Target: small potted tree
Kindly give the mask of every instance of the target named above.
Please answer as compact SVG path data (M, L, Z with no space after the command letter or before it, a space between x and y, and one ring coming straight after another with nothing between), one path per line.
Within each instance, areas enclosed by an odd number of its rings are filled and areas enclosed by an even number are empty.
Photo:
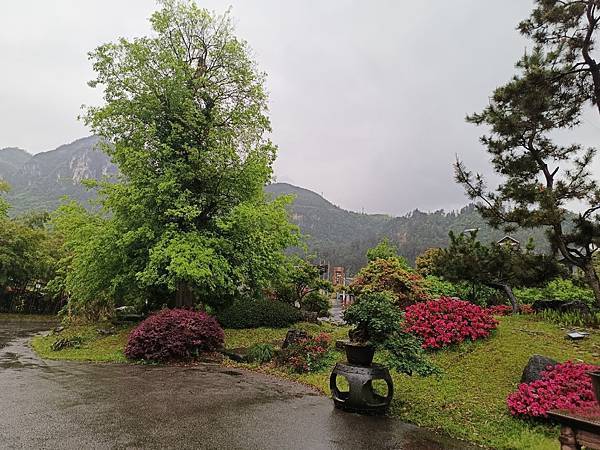
M384 361L384 365L399 372L406 373L410 375L414 372L424 376L435 373L439 370L429 362L418 338L403 331L402 326L403 314L396 304L393 295L385 292L377 292L369 291L360 295L344 314L344 318L347 323L355 327L348 332L350 340L345 345L346 355L349 363L367 366L371 365L376 350L382 350L387 352L387 357Z

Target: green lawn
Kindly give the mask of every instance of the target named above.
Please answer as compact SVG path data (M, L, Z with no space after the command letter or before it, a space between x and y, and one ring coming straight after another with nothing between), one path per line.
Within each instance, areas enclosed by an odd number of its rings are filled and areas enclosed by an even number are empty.
M492 337L481 342L465 344L449 350L432 353L432 359L444 370L441 376L424 378L393 374L395 387L395 399L392 405L391 414L418 425L441 430L453 436L497 448L547 449L558 448L558 428L535 424L512 418L507 412L505 398L518 384L523 367L532 354L538 353L563 361L568 359L600 364L600 334L594 333L584 341L577 343L564 339L565 330L554 325L536 320L529 316L501 317L499 327ZM35 337L32 346L43 357L55 359L125 362L123 350L130 328L121 328L115 336L101 337L96 331L101 325L88 325L68 328L61 336L79 335L84 338L81 348L66 349L55 352L50 347L57 336ZM282 342L287 329L225 330L227 348L247 347L260 342ZM329 371L298 375L274 367L234 364L239 366L270 373L313 386L328 394ZM334 339L344 338L348 329L301 323L298 327L314 333L324 331L331 333ZM342 353L335 351L335 359L344 359Z

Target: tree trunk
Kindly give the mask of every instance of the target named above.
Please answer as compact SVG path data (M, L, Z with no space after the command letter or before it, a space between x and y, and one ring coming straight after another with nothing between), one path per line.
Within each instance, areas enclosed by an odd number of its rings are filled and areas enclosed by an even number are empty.
M489 286L496 289L501 289L505 293L509 300L511 304L512 308L514 314L520 312L520 308L517 300L512 290L511 286L507 284L495 283L490 283Z
M183 282L179 282L177 286L176 294L175 303L176 308L189 307L193 307L194 300L192 290L188 283Z
M600 280L597 274L591 259L583 268L586 279L594 294L597 306L600 306Z

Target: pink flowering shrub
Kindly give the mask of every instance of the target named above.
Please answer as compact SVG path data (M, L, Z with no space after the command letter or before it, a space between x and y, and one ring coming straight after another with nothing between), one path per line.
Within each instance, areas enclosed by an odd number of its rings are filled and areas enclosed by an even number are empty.
M528 383L519 384L518 390L510 394L507 399L507 404L510 412L513 416L528 417L546 417L549 410L554 409L579 410L591 409L597 406L590 377L585 373L599 368L592 365L567 361L562 364L551 366L541 373L541 379Z
M489 311L469 302L447 297L441 297L440 299L415 304L407 307L405 314L405 330L421 338L423 342L422 346L426 349L435 349L462 342L467 339L473 340L488 337L491 331L495 329L498 323Z
M224 332L215 318L203 312L199 312L183 309L165 309L150 316L139 324L130 334L124 354L131 359L140 359L158 361L189 358L201 352L207 352L216 350L223 346L224 338Z
M282 365L289 366L294 372L301 373L317 371L322 368L329 351L331 340L330 336L325 333L321 333L316 336L302 339L281 350L277 358L277 364Z

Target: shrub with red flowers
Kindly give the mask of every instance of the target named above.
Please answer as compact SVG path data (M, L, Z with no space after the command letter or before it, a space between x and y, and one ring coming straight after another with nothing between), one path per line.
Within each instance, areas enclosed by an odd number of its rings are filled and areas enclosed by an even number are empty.
M214 351L222 347L224 340L224 332L215 318L205 313L182 309L166 309L150 316L138 325L130 334L124 354L131 359L139 359L157 361L164 361L189 358L201 352L207 352Z
M498 322L492 315L490 311L468 302L448 297L443 297L439 299L415 304L407 307L405 315L405 331L414 334L423 340L422 347L428 349L435 349L462 342L467 339L474 340L488 337L491 331L497 327Z
M322 369L327 361L331 340L330 336L325 333L321 333L314 337L310 337L298 340L279 352L277 359L278 365L282 365L289 366L293 371L298 373L313 372Z
M526 417L546 417L548 411L552 409L581 410L597 407L590 378L586 372L599 369L592 365L568 361L564 363L549 367L541 373L541 379L528 383L519 384L518 390L510 394L507 399L507 404L510 412L513 416Z

